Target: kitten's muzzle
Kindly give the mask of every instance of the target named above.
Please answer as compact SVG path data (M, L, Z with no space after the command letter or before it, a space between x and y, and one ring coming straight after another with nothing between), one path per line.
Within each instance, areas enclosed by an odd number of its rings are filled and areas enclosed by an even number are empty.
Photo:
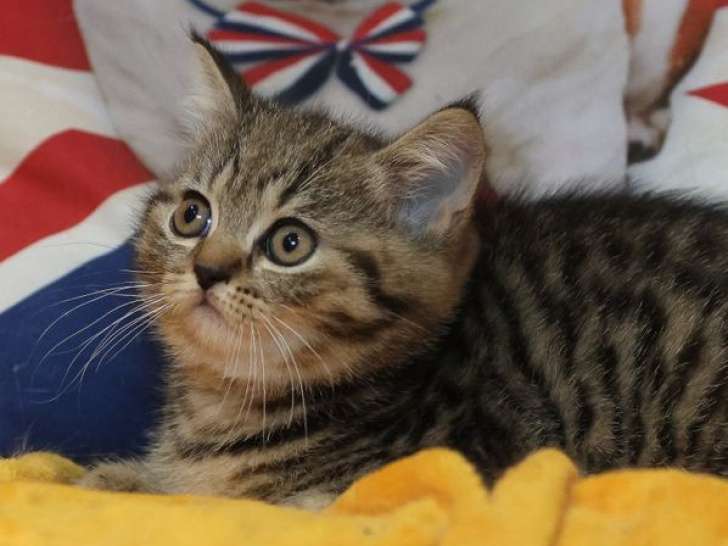
M199 250L194 257L193 271L202 290L206 291L216 284L229 282L235 274L242 269L242 258L239 243L234 239L218 231L201 242Z

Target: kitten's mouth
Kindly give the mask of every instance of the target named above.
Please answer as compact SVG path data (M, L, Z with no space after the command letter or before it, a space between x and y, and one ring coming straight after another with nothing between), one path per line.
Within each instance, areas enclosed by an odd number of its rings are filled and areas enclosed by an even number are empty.
M230 328L222 313L211 298L203 294L200 299L199 303L192 309L192 314L193 322L200 326L204 325L205 328L213 327L225 330Z
M213 316L220 320L224 320L222 315L218 309L212 303L207 300L203 300L197 307L199 311L208 315Z

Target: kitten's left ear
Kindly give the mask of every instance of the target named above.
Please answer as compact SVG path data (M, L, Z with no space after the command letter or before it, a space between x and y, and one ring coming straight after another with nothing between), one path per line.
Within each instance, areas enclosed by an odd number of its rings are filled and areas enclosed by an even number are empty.
M249 91L246 87L240 75L233 68L224 56L207 41L193 32L191 38L195 52L196 63L192 93L187 102L187 108L193 128L207 125L220 119L237 119L242 109L244 101L249 97Z
M378 189L394 199L394 210L398 221L418 234L429 233L444 236L463 220L468 220L484 168L486 146L475 106L468 101L444 109L436 113L376 154L376 160L386 169L387 187Z

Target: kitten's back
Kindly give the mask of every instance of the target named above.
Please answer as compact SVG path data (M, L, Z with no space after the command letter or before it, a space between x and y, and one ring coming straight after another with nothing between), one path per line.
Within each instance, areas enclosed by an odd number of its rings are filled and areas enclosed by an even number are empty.
M675 465L721 473L728 471L725 396L728 390L728 353L726 346L728 307L728 214L721 208L662 197L615 196L563 196L528 205L504 201L482 211L483 256L475 271L473 296L467 312L473 334L469 343L486 351L479 364L490 374L485 403L504 425L520 433L525 446L561 445L590 472L614 466L650 466Z

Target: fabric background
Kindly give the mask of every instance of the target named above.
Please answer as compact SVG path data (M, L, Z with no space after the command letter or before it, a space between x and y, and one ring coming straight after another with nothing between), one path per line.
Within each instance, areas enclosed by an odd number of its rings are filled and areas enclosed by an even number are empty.
M392 134L413 125L432 111L475 92L479 94L491 152L488 168L495 188L504 192L524 188L534 195L550 192L571 181L598 180L600 185L618 185L624 180L626 127L623 114L623 91L627 81L629 49L620 2L596 0L556 0L542 3L506 2L499 0L440 0L424 14L429 41L416 61L404 68L414 81L414 86L389 108L379 112L372 110L334 78L330 78L321 90L304 104L324 107L347 119L359 120ZM184 151L178 138L181 96L189 86L190 48L184 31L190 23L203 34L215 21L183 0L119 0L112 5L91 0L76 0L76 6L93 65L119 132L152 170L163 177ZM341 35L350 35L356 25L382 1L376 0L353 0L332 5L321 2L280 0L269 4L329 25ZM220 0L209 3L226 11L238 2ZM135 29L133 43L127 42L129 28Z
M213 21L193 10L185 0L119 0L115 2L56 0L5 0L0 25L0 206L0 455L31 449L54 449L78 460L139 451L158 408L161 354L134 311L130 242L136 216L155 178L165 175L185 148L179 136L180 102L189 83L189 52L184 32L190 23L203 32ZM534 197L592 178L602 187L620 186L628 175L636 188L692 190L714 199L725 199L728 179L728 1L724 0L556 0L546 3L440 0L425 19L430 40L417 60L406 68L415 86L389 109L376 114L333 78L309 101L391 132L403 129L439 106L478 89L482 96L484 126L492 147L489 169L494 185L502 192L529 190ZM318 8L313 0L276 1L275 6L296 8L346 34L379 2L351 0L337 7ZM658 146L664 138L664 146L653 159L627 167L627 140ZM686 76L671 90L672 80L686 71Z
M93 75L70 0L8 0L3 3L0 24L0 200L3 212L0 216L0 455L26 450L53 449L79 460L116 453L125 454L140 448L158 402L158 353L148 338L138 338L124 349L122 358L101 364L95 358L80 381L80 373L91 355L92 343L83 350L79 347L130 308L112 309L129 301L120 291L116 296L80 298L85 294L130 281L130 248L127 242L134 228L133 214L154 178L116 134ZM123 347L116 345L107 357ZM105 318L86 328L99 317Z

